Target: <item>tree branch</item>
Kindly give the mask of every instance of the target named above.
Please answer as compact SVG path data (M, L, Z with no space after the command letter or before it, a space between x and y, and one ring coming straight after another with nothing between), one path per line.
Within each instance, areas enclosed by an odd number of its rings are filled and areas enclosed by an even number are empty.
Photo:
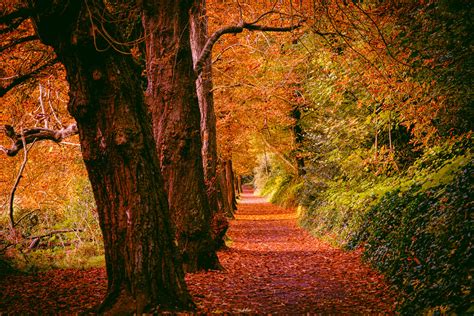
M266 140L264 135L262 133L262 139L265 144L266 145L271 149L273 153L277 155L292 171L297 172L297 167L292 164L280 151L273 146Z
M289 32L297 28L301 27L301 24L285 27L275 27L267 26L252 24L248 24L244 23L243 28L245 29L257 31L272 32Z
M0 16L0 24L8 24L12 22L12 21L16 19L21 18L25 19L31 16L32 11L29 9L25 7L23 7L9 13Z
M25 20L29 17L31 16L31 10L26 8L21 8L19 9L8 14L7 14L0 16L0 24L3 24L8 25L4 28L0 29L0 34L4 34L14 30L15 29Z
M17 220L15 224L16 226L18 225L26 218L30 215L34 213L39 211L41 209L36 209L32 211L25 214L21 217L20 218L18 221Z
M11 228L14 229L16 224L14 220L14 199L15 193L17 189L21 179L28 160L28 154L29 150L33 147L34 143L34 141L30 147L31 148L25 148L24 153L24 158L19 170L18 173L17 177L13 186L10 194L9 215ZM26 140L24 134L21 137L21 143L23 147L26 147Z
M36 141L45 140L50 140L56 142L60 142L64 139L72 136L78 134L77 124L72 124L59 130L55 130L42 128L35 128L26 130L21 134L17 134L12 126L8 125L4 125L5 134L12 140L12 144L10 148L0 146L0 151L2 151L11 157L15 156L24 146L22 138L25 140L25 145Z
M56 234L60 234L72 232L82 232L85 230L81 228L76 228L78 229L67 229L55 230L42 235L27 237L30 239L38 239L51 236Z
M395 61L405 66L410 67L412 66L402 61L395 57L390 49L390 48L382 31L376 21L363 9L354 2L354 6L366 16L372 23L375 26L376 30L385 46L388 55Z
M39 38L35 35L30 35L32 36L28 36L16 39L5 45L1 47L0 48L0 52L2 52L5 50L20 44L26 42L36 40Z
M247 23L243 21L237 25L233 26L228 26L220 29L213 33L208 39L200 55L195 64L194 69L198 76L201 73L206 60L210 56L213 47L216 42L225 34L236 34L241 33L245 29L253 31L274 32L289 32L301 27L304 20L301 20L298 24L285 27L276 27L254 24L262 18L265 14L252 23Z
M58 58L54 58L44 64L33 71L18 77L5 87L0 88L0 97L3 97L5 94L16 86L28 80L37 76L45 69L54 65L58 62Z
M36 248L39 244L41 239L43 238L52 236L58 234L62 234L72 232L83 232L84 230L80 228L76 229L69 229L55 230L45 234L37 236L28 237L29 239L33 239L32 240L28 248L31 249Z

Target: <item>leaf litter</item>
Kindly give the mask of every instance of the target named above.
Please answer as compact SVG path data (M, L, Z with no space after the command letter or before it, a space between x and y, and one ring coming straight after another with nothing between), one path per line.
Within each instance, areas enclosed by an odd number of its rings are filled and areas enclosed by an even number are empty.
M362 262L360 251L344 251L312 236L298 226L296 212L273 205L254 195L247 189L242 195L238 210L227 234L231 241L229 247L218 254L224 270L193 273L186 276L187 284L200 313L251 314L298 314L309 313L354 314L395 314L397 296L381 275ZM12 275L0 280L0 313L57 314L85 312L100 303L106 292L107 280L105 269L96 268L87 270L66 269L50 271L33 275Z
M238 210L227 234L231 240L230 247L219 253L219 258L225 270L202 272L187 275L186 280L200 312L211 313L239 313L262 314L279 313L286 314L321 313L354 314L395 314L396 302L396 295L381 275L361 261L361 251L346 252L314 237L297 225L296 210L286 209L270 204L264 199L253 195L250 190L245 190Z

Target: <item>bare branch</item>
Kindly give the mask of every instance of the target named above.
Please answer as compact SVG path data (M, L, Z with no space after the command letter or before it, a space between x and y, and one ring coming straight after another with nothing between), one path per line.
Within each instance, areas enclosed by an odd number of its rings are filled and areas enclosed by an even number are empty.
M292 171L297 172L297 167L292 164L280 151L273 146L266 140L264 135L262 133L262 139L266 146L267 145L272 151L272 152L276 154Z
M16 225L15 221L14 220L14 197L19 184L21 179L28 160L28 153L30 149L34 146L34 141L30 147L31 148L26 148L26 141L23 133L21 137L22 146L25 147L23 161L18 172L18 174L14 184L11 191L10 196L9 212L10 224L11 228L14 229Z
M27 237L30 239L38 239L46 237L49 237L56 234L60 234L72 232L82 232L85 230L81 228L76 228L78 229L69 229L55 230L42 235Z
M289 32L294 30L297 28L301 27L301 24L285 27L275 27L267 26L252 24L248 24L244 23L243 28L245 29L257 31L272 32Z
M0 24L9 24L13 21L19 18L25 19L29 17L30 17L31 13L32 13L30 9L24 7L6 14L0 16Z
M327 36L337 36L344 37L349 39L353 39L349 36L341 33L333 32L323 32L313 26L311 30L312 30L313 33L326 39Z
M275 10L271 10L262 14L258 17L252 22L247 23L247 24L254 25L256 24L268 16L273 15L277 15L281 18L285 18L292 19L296 17L301 20L305 19L300 15L298 15L290 14Z
M386 39L382 31L376 21L363 9L354 2L354 6L360 11L371 21L385 46L387 54L395 61L405 66L410 67L412 66L396 58L390 49L390 47L386 40Z
M36 209L30 212L28 212L21 217L15 224L15 225L19 225L21 222L22 221L30 215L36 212L40 211L40 209Z
M5 94L16 86L24 82L37 76L44 70L54 65L58 62L58 58L54 58L44 64L31 72L28 73L18 77L5 87L0 88L0 97L3 97Z
M22 139L24 136L25 144L32 143L36 141L45 140L50 140L56 142L60 142L64 139L72 136L78 134L77 124L72 124L68 126L59 130L55 130L42 128L35 128L26 130L20 134L16 134L13 127L9 125L4 125L5 134L12 140L12 144L10 148L0 146L0 150L6 153L7 155L12 157L16 155L24 146Z
M43 87L40 82L39 87L39 100L41 111L41 115L43 119L44 127L46 129L50 128L49 127L49 118L47 114L46 113L44 104L43 99L44 94L43 89Z
M301 20L298 24L285 27L279 27L267 26L255 24L255 22L259 21L262 17L269 14L268 12L263 14L255 21L251 23L247 23L243 21L238 24L239 25L225 27L218 30L211 35L207 41L200 55L195 64L194 69L198 76L201 73L206 60L210 56L213 47L216 42L225 34L236 34L241 33L245 29L253 31L274 32L290 32L301 27L304 21L305 20Z
M19 9L8 14L7 14L0 16L0 24L4 24L7 26L5 27L0 29L0 34L4 34L10 32L14 30L25 20L29 17L31 16L31 10L30 10L26 8L21 8Z
M28 249L32 249L37 247L39 244L41 239L43 238L52 236L57 234L61 234L73 232L83 232L84 230L80 228L76 229L69 229L55 230L48 233L42 235L29 237L29 239L32 239L28 248Z
M387 78L377 66L362 53L355 48L351 44L346 37L337 27L335 21L329 12L329 8L326 8L326 14L328 17L330 23L336 33L345 43L349 49L356 53L358 55L369 64L369 66L373 68L383 79L388 85L390 85L389 80L388 82Z

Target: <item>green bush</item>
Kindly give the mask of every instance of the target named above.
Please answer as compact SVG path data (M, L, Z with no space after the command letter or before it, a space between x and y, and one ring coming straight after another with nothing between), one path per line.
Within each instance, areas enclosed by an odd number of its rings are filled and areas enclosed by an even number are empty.
M265 196L273 203L279 204L285 207L297 206L298 202L297 196L302 184L301 180L299 179L292 173L283 167L276 157L270 155L270 158L261 161L259 166L255 170L254 185L256 186L258 194Z
M425 191L419 186L413 186L404 193L398 189L388 193L364 215L364 225L352 241L352 245L364 245L365 250L364 257L380 270L387 274L392 282L402 289L405 294L400 311L404 314L409 314L446 309L459 313L466 312L473 300L472 285L473 262L474 204L473 200L474 167L472 161L456 172L452 182L433 187Z

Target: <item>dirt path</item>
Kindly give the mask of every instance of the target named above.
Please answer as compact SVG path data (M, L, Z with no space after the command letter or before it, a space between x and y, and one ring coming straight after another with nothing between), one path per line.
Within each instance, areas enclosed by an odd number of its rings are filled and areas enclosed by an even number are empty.
M248 188L244 193L234 220L232 221L228 234L232 241L229 249L220 253L219 257L226 271L191 274L187 276L189 287L202 311L213 312L286 313L340 313L357 314L375 313L392 314L394 307L394 299L382 277L360 261L360 252L345 252L311 236L297 225L296 211L279 208L254 195Z
M378 313L389 314L393 313L394 300L381 276L360 262L360 254L355 252L346 253L314 238L297 226L295 212L276 207L253 195L248 189L243 195L236 217L231 223L229 234L232 241L229 249L218 254L225 271L213 271L187 275L187 284L201 313L246 313L257 314L280 313L290 314L307 313L355 314ZM68 314L83 311L99 303L106 290L106 277L103 269L82 270L56 270L34 276L12 276L0 281L0 312L36 314Z

